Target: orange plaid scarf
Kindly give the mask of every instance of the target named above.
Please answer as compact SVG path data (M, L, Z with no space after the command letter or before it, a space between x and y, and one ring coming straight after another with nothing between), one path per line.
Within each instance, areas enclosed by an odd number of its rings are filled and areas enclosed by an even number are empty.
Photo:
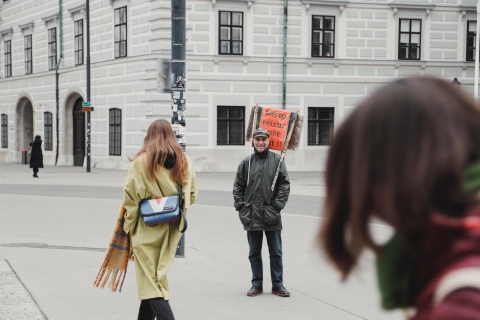
M94 286L104 288L110 277L111 277L108 287L112 287L112 292L114 292L118 289L120 293L126 274L128 261L133 259L133 253L130 242L130 239L123 229L124 223L125 208L122 205L117 219L109 245L106 251L105 257L99 272L94 283Z

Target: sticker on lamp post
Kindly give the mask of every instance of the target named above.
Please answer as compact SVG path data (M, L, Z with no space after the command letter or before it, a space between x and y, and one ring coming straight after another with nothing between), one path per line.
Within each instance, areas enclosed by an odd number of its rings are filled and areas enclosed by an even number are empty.
M82 112L89 112L93 111L93 107L91 107L91 103L89 101L85 101L83 102L82 103Z

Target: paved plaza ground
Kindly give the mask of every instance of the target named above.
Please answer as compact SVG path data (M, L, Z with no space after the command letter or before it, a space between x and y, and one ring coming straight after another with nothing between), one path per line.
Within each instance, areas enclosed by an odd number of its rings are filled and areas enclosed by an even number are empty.
M321 214L324 192L320 173L291 172L292 192L290 201L283 213L284 283L293 295L289 298L281 298L269 292L268 252L264 250L265 293L255 298L246 297L246 292L250 287L250 270L246 235L233 208L231 192L235 173L197 173L199 200L188 212L189 226L185 240L185 258L176 258L169 273L169 282L172 295L171 304L177 320L242 320L246 319L305 320L315 319L336 320L395 320L403 318L401 313L387 313L380 310L372 264L372 256L366 255L358 274L345 284L340 283L338 274L327 264L315 243L315 238L322 219ZM121 201L121 192L126 171L93 168L90 174L80 167L48 167L40 171L38 179L34 179L28 166L17 164L0 164L0 320L135 320L138 309L134 264L130 263L122 294L94 288L93 284L104 255ZM385 239L391 231L386 226L375 223L372 227L380 239Z

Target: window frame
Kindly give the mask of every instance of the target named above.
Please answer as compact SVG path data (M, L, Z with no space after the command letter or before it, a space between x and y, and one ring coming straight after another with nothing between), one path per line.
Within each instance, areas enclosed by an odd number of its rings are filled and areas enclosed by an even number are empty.
M52 151L53 149L53 116L52 112L48 111L44 112L44 149L47 151Z
M80 20L74 21L74 62L75 66L84 64L84 41L83 34L84 36L83 30L84 32L83 23L83 19L78 19ZM81 54L81 60L79 56L80 56ZM81 45L81 48L78 47ZM79 24L81 25L79 28Z
M421 60L422 37L422 19L414 18L399 18L398 35L398 52L397 54L398 60L417 61ZM420 32L412 32L412 21L420 21ZM401 34L409 34L409 41L407 45L401 45ZM418 47L416 46L412 46L412 35L416 35L419 34L419 43ZM418 48L418 58L413 58L409 57L412 48ZM409 32L402 31L402 21L409 21ZM409 53L406 57L401 57L401 49L407 48Z
M1 124L1 148L8 148L8 115L6 114L1 114L0 118Z
M475 40L476 34L476 25L477 21L475 20L467 20L466 45L465 43L465 46L466 50L465 57L466 61L475 61L475 54L476 38ZM470 23L475 23L475 27L474 30L470 30ZM472 45L473 46L469 47L469 38L473 37ZM469 54L470 50L472 53L472 55L469 59Z
M33 43L32 34L24 36L24 49L25 69L25 74L33 74ZM29 57L30 54L30 59Z
M121 156L122 148L122 109L116 108L110 108L109 111L109 155L114 156Z
M307 133L307 146L329 146L332 141L335 124L335 107L308 107L307 112L308 112ZM320 111L331 111L330 119L321 119L320 115ZM316 112L315 119L312 119L311 112ZM322 133L327 136L328 137L322 137ZM314 129L314 131L311 130Z
M49 70L55 70L57 65L57 33L56 26L52 28L48 29L48 64Z
M10 77L12 77L12 59L11 44L11 40L5 40L4 43L4 68L5 66L4 76L5 78Z
M244 12L240 11L229 11L219 10L218 21L218 55L229 55L242 56L244 53ZM233 20L232 18L233 14L241 14L241 25L233 25ZM241 40L232 40L233 29L240 29L241 33L240 36ZM229 13L229 18L230 24L222 24L222 13ZM225 40L222 39L222 31L221 33L222 28L229 28L229 38ZM241 53L233 53L234 43L240 43L240 47ZM228 42L228 52L222 52L222 42Z
M217 129L216 146L245 146L245 106L239 106L217 105ZM231 118L230 113L234 110L241 110L241 118ZM220 108L225 108L227 111L227 118L220 118L219 114ZM240 132L235 132L232 128L232 124L236 124L235 123L239 126L236 129L240 128ZM226 137L225 142L218 139L223 133ZM239 141L235 135L238 134L241 139ZM222 131L224 127L226 131Z
M311 57L320 58L335 58L335 47L336 17L333 15L322 15L315 14L312 15L311 36ZM332 49L332 52L330 56L326 55L327 51L325 49L325 42L314 42L315 31L321 31L322 37L320 38L325 39L325 32L333 32L333 41L330 45ZM322 19L329 18L333 18L333 29L328 29L324 28L314 29L314 21L316 17L321 17ZM321 45L322 49L322 55L314 55L314 49L315 45Z
M115 59L119 58L128 57L128 15L127 6L123 6L115 9L114 12L114 43ZM120 20L122 16L120 13L123 9L124 11L125 22L120 21L117 25L117 12ZM124 52L123 56L120 49L123 43L124 45ZM122 27L125 26L124 35L124 39L122 39ZM119 33L118 35L120 39L117 40L117 28ZM116 49L118 44L118 50Z

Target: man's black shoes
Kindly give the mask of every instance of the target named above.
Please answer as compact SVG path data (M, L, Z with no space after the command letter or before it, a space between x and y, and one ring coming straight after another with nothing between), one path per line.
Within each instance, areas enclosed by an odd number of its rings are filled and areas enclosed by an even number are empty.
M272 287L272 294L275 294L281 297L290 297L290 292L283 286L274 286L276 287ZM247 296L254 297L259 295L263 293L263 289L262 287L254 286L247 292Z
M247 296L254 297L259 295L263 293L263 288L261 287L254 286L247 292Z
M272 288L272 293L282 297L290 297L290 292L283 286L276 286Z

